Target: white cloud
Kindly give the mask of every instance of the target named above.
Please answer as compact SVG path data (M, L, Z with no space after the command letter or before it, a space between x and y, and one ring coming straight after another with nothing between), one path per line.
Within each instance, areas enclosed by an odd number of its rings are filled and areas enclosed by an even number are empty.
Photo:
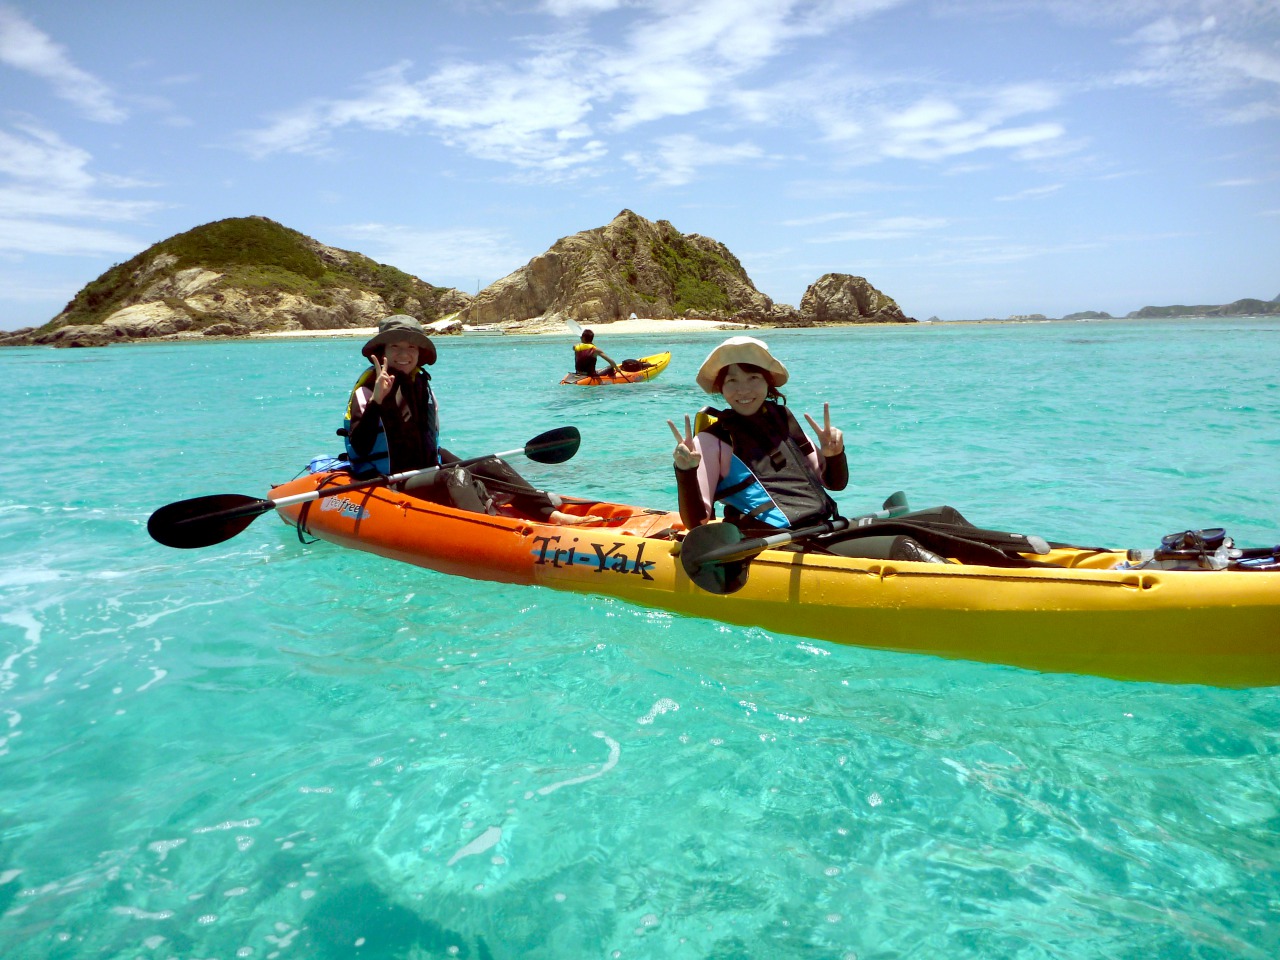
M901 192L912 189L903 185L843 177L823 180L803 179L791 181L786 185L785 194L788 198L807 201L843 199L855 194L863 194Z
M623 6L623 0L545 0L542 4L543 9L554 16L567 18L611 11Z
M135 220L161 207L155 202L103 200L91 196L92 189L99 186L121 189L155 186L135 179L108 175L96 176L87 169L92 157L87 151L67 143L50 131L31 125L19 125L12 134L0 128L0 172L12 178L10 183L0 186L0 215L9 216L84 217L107 220Z
M134 254L143 246L138 240L109 230L20 219L0 218L0 249L30 254L75 255Z
M59 96L76 105L91 119L113 123L123 121L127 115L115 102L110 88L100 80L76 66L61 46L10 7L0 5L0 62L49 81Z
M1068 138L1065 125L1056 119L1040 116L1064 106L1064 92L1045 82L1030 82L985 88L945 85L933 77L878 75L861 75L857 71L820 65L781 81L770 89L736 97L734 103L751 123L798 126L834 149L847 164L864 165L887 159L934 161L971 155L981 151L1002 151L1019 160L1033 160L1079 150L1081 144Z
M591 110L589 90L575 81L562 53L531 58L516 66L448 65L418 83L405 78L410 65L403 63L368 78L363 95L354 98L312 103L278 119L269 128L249 134L245 145L257 157L277 152L314 153L325 151L332 132L352 125L385 132L408 131L423 125L444 141L480 158L555 171L603 156L604 146L592 137L584 120Z
M975 107L967 112L958 102L936 96L927 97L896 112L885 112L880 119L881 136L872 139L882 154L889 157L923 160L937 160L988 149L1019 150L1042 147L1064 138L1066 131L1061 123L1045 120L1017 125L1011 123L1027 114L1044 112L1058 105L1060 98L1056 91L1041 84L1024 84L971 95Z
M135 222L163 207L157 202L103 199L92 193L97 186L137 186L137 182L120 178L98 178L89 171L90 153L63 141L56 134L32 125L22 125L10 132L0 129L0 173L8 176L9 182L0 185L0 218L3 222L0 249L43 254L95 254L137 251L137 241L107 230L56 223L52 220L94 220L106 222Z
M904 0L728 0L656 0L650 5L657 16L642 21L630 32L627 46L603 63L602 68L612 79L615 93L624 103L611 118L613 127L623 130L668 116L683 116L715 105L734 104L746 107L754 94L737 89L742 78L789 51L800 39L830 33L845 23L908 2Z
M1026 189L1017 193L999 196L995 197L996 201L1004 202L1039 199L1052 195L1062 189L1064 185L1059 183L1040 187Z
M99 199L75 192L60 193L46 190L8 187L0 187L0 217L84 218L112 222L136 221L161 209L163 205L156 202Z
M1136 52L1134 66L1115 77L1117 84L1167 89L1179 98L1213 108L1219 122L1246 123L1280 116L1280 57L1276 45L1276 31L1280 26L1280 5L1256 0L1202 0L1198 3L1170 0L1171 11L1138 27L1124 42ZM1241 96L1251 98L1249 103L1237 102Z
M745 142L733 145L721 145L706 142L693 135L680 134L660 138L643 150L627 152L623 158L643 175L664 186L680 186L697 178L699 170L704 167L739 163L764 157L764 151L756 145Z
M1103 47L1130 59L1133 69L1102 81L1078 77L1051 83L1035 79L988 88L953 82L909 64L890 70L826 52L807 59L805 40L842 38L849 24L912 2L904 0L544 0L538 8L553 26L550 34L523 37L524 55L440 63L425 74L405 62L366 77L352 96L303 103L243 137L246 150L259 157L281 152L324 154L336 149L338 132L362 129L390 133L425 133L472 157L516 167L528 182L596 174L611 153L663 186L686 184L709 164L748 162L765 154L749 144L715 148L706 159L689 155L678 138L666 137L661 150L644 155L632 145L638 138L661 139L663 119L690 118L697 142L733 140L744 125L799 132L802 143L819 139L837 164L858 165L890 160L931 163L991 157L1033 163L1079 153L1087 142L1068 134L1066 92L1117 84L1163 87L1216 104L1220 121L1241 123L1280 115L1280 54L1249 30L1280 19L1280 5L1264 0L1126 0L1100 5L1084 0L937 0L926 12L954 16L987 27L999 17L1051 17L1106 30L1098 40L1126 37L1120 46ZM598 16L608 29L606 42L591 32Z
M563 19L627 8L633 19L622 44L609 46L589 42L577 21L559 34L527 40L535 54L501 62L457 62L442 66L421 80L410 79L410 64L400 64L366 79L363 91L351 98L317 100L280 115L266 127L246 134L243 145L259 157L279 152L325 153L334 132L349 127L402 132L422 128L473 156L558 175L600 160L607 152L604 134L631 130L642 124L751 102L751 94L737 89L743 77L784 53L794 40L830 31L843 22L906 2L902 0L643 0L627 3L603 0L546 0L541 9Z
M66 143L54 133L32 125L21 125L16 128L24 135L16 135L0 130L0 172L27 183L39 183L65 190L85 190L93 184L94 179L85 169L91 158L88 152Z
M1063 255L1068 253L1086 250L1105 249L1118 243L1149 242L1160 237L1140 238L1107 237L1095 240L1057 243L1021 242L995 236L949 236L931 248L919 251L910 259L918 265L935 265L941 268L976 265L1001 265Z
M781 225L788 227L806 227L864 216L865 214L849 212L831 212L823 214L782 221Z
M913 238L925 233L942 229L950 224L946 218L900 216L883 218L876 220L867 219L863 224L852 229L808 238L809 243L836 243L873 240L880 241Z

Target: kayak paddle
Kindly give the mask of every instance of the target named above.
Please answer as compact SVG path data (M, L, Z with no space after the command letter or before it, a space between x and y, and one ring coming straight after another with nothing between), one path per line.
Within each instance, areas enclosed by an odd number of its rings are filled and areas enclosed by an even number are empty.
M812 526L745 540L737 527L725 522L705 524L688 532L681 546L680 559L685 572L696 585L712 593L729 594L741 589L747 581L749 562L764 550L850 528L850 538L904 534L941 547L964 563L1005 567L1029 564L1004 552L1041 555L1049 552L1050 546L1040 537L982 529L958 524L911 522L911 518L893 519L894 508L859 518L831 520Z
M528 441L522 448L471 458L440 466L418 469L320 489L275 500L232 494L204 496L171 503L153 511L146 526L151 537L162 545L177 548L200 548L229 540L243 530L257 517L278 508L354 490L396 484L415 478L420 482L443 469L469 466L491 459L522 455L533 461L546 464L562 463L573 457L580 446L581 438L577 427L568 426L547 431Z
M688 532L681 545L680 560L685 572L696 585L710 593L725 595L735 593L747 584L749 561L766 549L845 528L850 522L846 520L834 520L810 527L783 531L769 536L743 540L741 532L735 525L725 522L703 524Z

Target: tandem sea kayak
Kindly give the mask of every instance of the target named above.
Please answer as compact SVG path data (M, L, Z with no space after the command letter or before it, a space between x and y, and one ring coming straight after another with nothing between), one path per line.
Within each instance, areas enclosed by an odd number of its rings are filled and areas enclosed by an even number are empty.
M1237 687L1280 686L1280 570L1274 560L1256 569L1132 569L1126 551L1044 544L1026 557L1034 566L859 559L769 548L743 562L750 575L732 592L715 592L696 584L680 561L685 533L677 513L623 504L567 499L562 511L604 518L592 526L546 525L520 516L472 514L382 486L324 495L324 489L350 480L344 473L306 475L270 491L272 501L309 493L309 501L276 506L284 521L314 538L456 576L608 596L680 614L844 644L1014 666L1036 671L1081 674L1127 680Z
M666 369L672 359L669 351L633 360L625 360L616 366L593 375L574 373L569 373L559 382L563 385L594 386L641 382L654 379Z

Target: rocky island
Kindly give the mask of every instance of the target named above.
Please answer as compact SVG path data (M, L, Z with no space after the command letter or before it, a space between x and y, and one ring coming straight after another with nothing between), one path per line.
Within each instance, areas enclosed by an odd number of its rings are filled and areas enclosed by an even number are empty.
M661 319L695 318L758 326L803 326L860 323L912 323L895 301L858 276L830 272L808 287L799 308L775 302L757 289L736 257L719 241L696 234L682 234L666 221L650 221L625 209L607 225L562 238L524 266L472 296L453 288L434 285L358 253L329 246L262 216L233 218L202 225L156 244L85 285L59 315L42 326L0 336L0 345L99 346L119 342L249 336L257 334L370 328L390 313L410 313L436 333L456 333L475 326L515 333L562 329L568 321L603 325L635 315Z

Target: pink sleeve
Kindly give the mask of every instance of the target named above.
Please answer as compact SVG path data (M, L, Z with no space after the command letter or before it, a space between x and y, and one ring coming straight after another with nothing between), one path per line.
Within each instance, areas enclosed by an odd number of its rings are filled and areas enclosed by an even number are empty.
M728 474L732 453L731 449L714 435L704 431L696 435L694 441L701 454L701 461L698 468L698 482L703 502L708 516L715 516L714 507L715 492L721 479Z

